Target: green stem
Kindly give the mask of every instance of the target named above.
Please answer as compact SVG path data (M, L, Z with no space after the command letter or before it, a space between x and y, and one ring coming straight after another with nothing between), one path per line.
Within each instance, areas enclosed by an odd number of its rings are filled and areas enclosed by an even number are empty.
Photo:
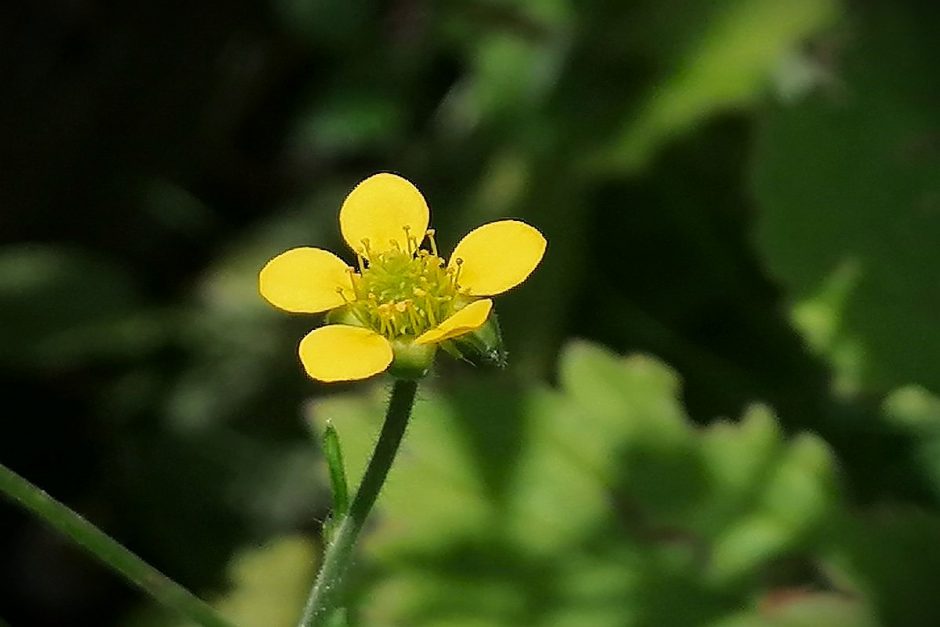
M166 607L177 612L204 627L232 627L231 623L220 616L207 604L148 564L136 555L63 504L55 500L45 492L0 463L0 491L58 531L69 537L105 565L115 571Z
M303 612L299 627L321 627L327 625L334 609L341 581L348 567L356 541L366 519L372 508L383 485L401 442L413 407L418 383L412 380L395 380L386 416L379 439L356 494L350 506L348 515L343 519L325 553L322 565Z

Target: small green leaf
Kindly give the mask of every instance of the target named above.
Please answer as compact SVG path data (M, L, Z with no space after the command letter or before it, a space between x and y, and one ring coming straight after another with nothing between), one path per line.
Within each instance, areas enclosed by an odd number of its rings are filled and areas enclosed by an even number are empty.
M448 343L453 350L447 351L476 366L494 366L500 368L505 368L508 362L508 357L497 316L494 311L483 326Z
M322 443L324 454L329 470L333 499L333 507L332 516L333 520L339 520L347 514L349 504L348 489L341 446L339 437L332 423L328 421L322 437Z

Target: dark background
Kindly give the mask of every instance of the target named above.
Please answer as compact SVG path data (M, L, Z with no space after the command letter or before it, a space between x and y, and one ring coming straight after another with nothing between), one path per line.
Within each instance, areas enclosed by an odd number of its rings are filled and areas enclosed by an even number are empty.
M521 387L555 381L558 350L572 337L590 339L620 353L649 352L677 370L687 413L704 424L760 400L774 408L785 431L812 430L828 442L837 457L849 510L917 509L940 530L936 412L916 430L885 419L884 400L901 387L934 404L940 389L940 204L938 153L937 13L930 2L727 1L335 2L328 0L125 3L78 0L25 3L3 10L0 70L0 396L4 401L0 459L192 589L216 594L226 589L225 566L235 550L291 531L316 532L329 502L301 416L303 398L335 392L303 378L294 344L315 321L271 312L255 294L256 273L264 261L292 245L311 244L342 251L335 214L352 185L377 170L399 171L425 192L444 249L475 225L504 216L521 217L546 233L550 252L534 278L497 303L513 360L506 379ZM141 595L22 512L0 505L0 616L14 626L125 625ZM438 377L442 384L468 375L463 367L443 362Z

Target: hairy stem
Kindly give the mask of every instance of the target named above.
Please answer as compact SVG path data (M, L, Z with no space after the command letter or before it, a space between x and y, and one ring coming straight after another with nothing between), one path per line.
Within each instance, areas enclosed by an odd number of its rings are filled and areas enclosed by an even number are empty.
M359 534L381 490L400 444L413 408L418 382L411 380L397 380L394 385L386 416L379 439L348 513L343 519L325 552L322 565L305 607L299 627L322 627L327 625L334 610L342 579L347 569Z
M72 510L5 466L0 463L0 492L74 541L102 563L141 589L159 603L204 627L232 627L231 623L224 619L207 604L184 588L167 577Z

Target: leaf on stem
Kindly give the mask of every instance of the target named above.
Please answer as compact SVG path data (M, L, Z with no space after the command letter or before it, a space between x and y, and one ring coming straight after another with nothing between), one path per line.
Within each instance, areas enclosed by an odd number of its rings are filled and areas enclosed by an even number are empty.
M333 508L331 514L324 524L324 535L327 542L331 539L336 526L346 516L349 506L348 488L340 441L337 433L331 422L328 422L322 437L322 447L329 471L333 500Z

